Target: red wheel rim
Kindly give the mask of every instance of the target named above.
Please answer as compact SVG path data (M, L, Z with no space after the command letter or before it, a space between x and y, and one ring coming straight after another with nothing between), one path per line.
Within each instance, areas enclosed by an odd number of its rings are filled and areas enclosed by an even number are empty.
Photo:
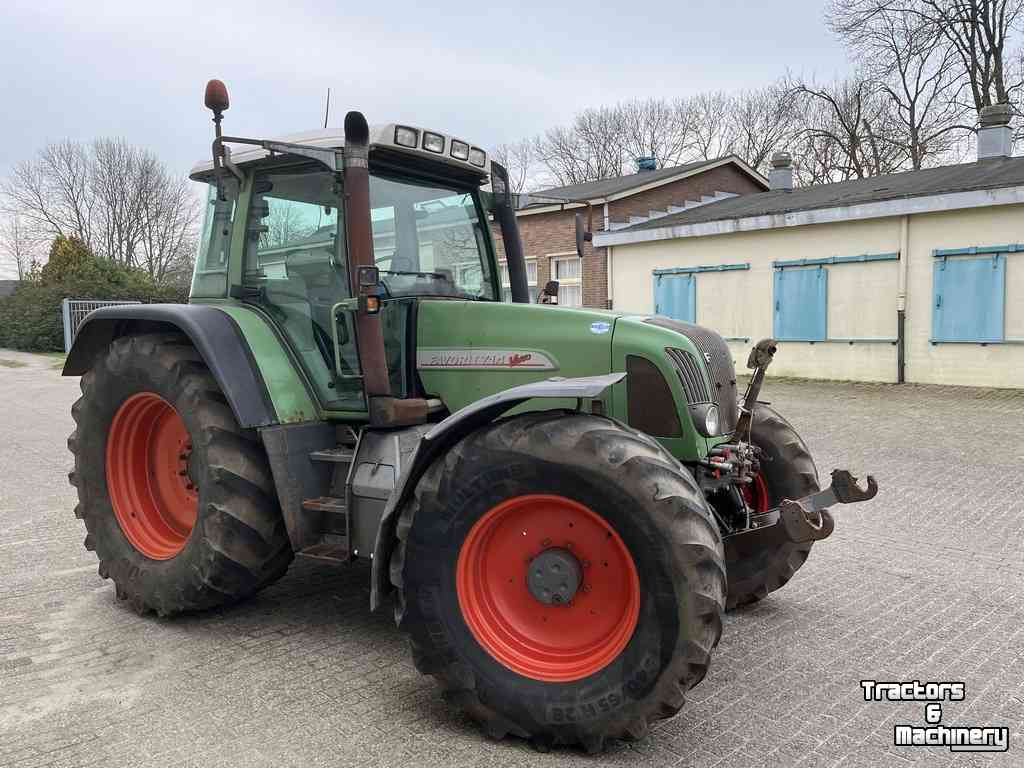
M133 547L147 557L157 560L170 559L183 549L195 523L198 511L198 494L188 474L191 440L186 426L172 405L155 393L144 392L132 396L123 403L113 418L108 434L106 456L106 473L108 492L117 521Z
M488 511L471 529L461 549L457 564L456 585L462 615L476 640L496 660L513 671L536 680L562 682L577 680L600 671L618 656L632 637L638 619L640 603L639 577L632 556L615 530L604 519L583 504L556 495L524 495L507 500ZM532 595L527 584L528 569L533 558L551 547L569 551L580 562L582 579L573 599L564 605L547 605Z
M762 474L759 473L753 476L753 482L742 486L741 490L744 500L754 513L759 514L766 513L769 509L769 493L766 483Z

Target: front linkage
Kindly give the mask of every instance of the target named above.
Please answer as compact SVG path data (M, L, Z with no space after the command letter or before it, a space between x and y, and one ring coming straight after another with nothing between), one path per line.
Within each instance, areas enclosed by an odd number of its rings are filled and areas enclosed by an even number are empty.
M750 352L747 366L753 373L743 400L733 442L720 444L711 450L707 459L699 464L698 479L707 493L727 493L734 499L734 506L741 514L731 520L715 510L724 538L737 536L781 524L789 540L796 543L826 539L834 531L834 521L827 509L836 504L849 504L870 500L877 495L878 487L874 476L867 475L867 489L860 488L857 478L845 469L832 470L830 487L798 499L784 499L775 507L764 510L753 509L740 489L753 483L764 458L760 449L750 441L754 412L766 372L777 350L776 342L770 338L759 341Z

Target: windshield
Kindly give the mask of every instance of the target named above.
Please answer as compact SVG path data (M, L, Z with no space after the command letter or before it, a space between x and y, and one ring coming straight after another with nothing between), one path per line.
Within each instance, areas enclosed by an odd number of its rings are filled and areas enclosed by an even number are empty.
M463 189L375 175L370 178L371 215L375 261L389 297L408 296L447 296L460 298L492 300L496 298L487 249L487 238L473 193Z

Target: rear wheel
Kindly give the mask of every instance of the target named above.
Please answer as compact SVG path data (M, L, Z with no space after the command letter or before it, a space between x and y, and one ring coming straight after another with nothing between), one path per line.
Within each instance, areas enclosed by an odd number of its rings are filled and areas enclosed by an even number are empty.
M493 736L519 735L542 745L581 744L589 751L601 750L607 738L641 738L652 721L674 715L683 704L685 692L703 678L720 635L726 587L720 536L706 503L692 477L655 442L604 418L548 411L511 418L471 434L428 470L400 519L391 575L399 593L395 619L410 638L417 669L436 678L447 700L461 707Z
M248 596L283 575L293 558L264 451L255 432L240 429L221 391L196 350L181 336L152 334L119 338L81 379L82 396L71 409L77 427L67 442L76 460L70 479L80 496L76 512L86 525L85 548L97 552L100 576L114 580L117 596L139 611L152 610L162 615L216 606Z
M773 409L759 403L754 410L750 441L764 452L760 472L743 491L747 503L756 512L765 512L785 499L798 499L819 491L817 471L808 448L790 424ZM807 559L813 542L794 543L786 537L784 526L778 524L762 530L726 538L725 549L729 588L727 608L731 609L756 602L785 585Z

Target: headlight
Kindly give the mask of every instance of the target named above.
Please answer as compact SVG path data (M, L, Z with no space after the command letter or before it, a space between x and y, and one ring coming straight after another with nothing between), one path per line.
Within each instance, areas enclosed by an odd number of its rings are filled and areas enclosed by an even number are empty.
M423 148L429 151L437 153L443 153L445 141L444 136L434 133L428 132L424 132L423 139Z
M467 161L469 157L469 145L464 142L452 139L450 153L453 158L465 161Z
M481 167L484 167L486 163L486 153L479 148L473 147L469 153L469 162L474 165Z
M395 143L400 146L411 148L416 148L418 144L418 139L419 133L416 129L403 126L397 126L395 130Z
M721 431L720 415L717 405L710 403L690 405L690 411L697 431L706 437L714 437L720 435Z

